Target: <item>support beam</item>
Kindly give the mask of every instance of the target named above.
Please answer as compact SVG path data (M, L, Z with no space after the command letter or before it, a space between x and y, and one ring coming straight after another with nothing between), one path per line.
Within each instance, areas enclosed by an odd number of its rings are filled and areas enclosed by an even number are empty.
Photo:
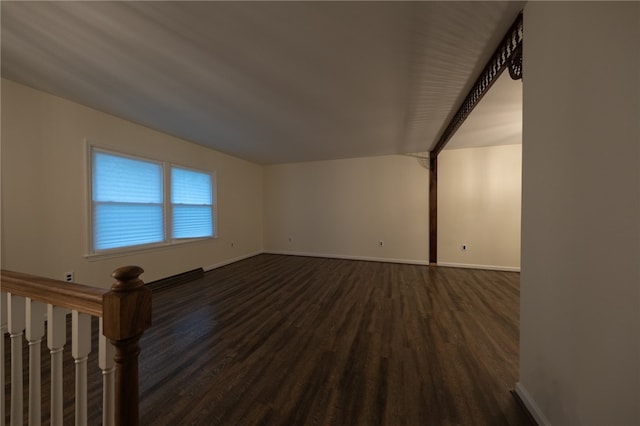
M429 154L430 167L429 182L429 264L437 264L437 158L439 154L457 130L504 70L508 66L510 75L514 79L522 79L523 72L522 63L523 16L521 12L503 38L500 44L467 95L464 101L443 132L434 147Z
M437 183L437 156L429 157L429 264L437 264Z
M433 157L438 155L450 139L470 114L475 107L497 79L506 67L510 67L510 75L515 79L522 79L522 62L521 49L523 37L523 18L522 13L520 13L504 37L502 41L496 50L469 92L464 101L441 135L438 141L429 155Z

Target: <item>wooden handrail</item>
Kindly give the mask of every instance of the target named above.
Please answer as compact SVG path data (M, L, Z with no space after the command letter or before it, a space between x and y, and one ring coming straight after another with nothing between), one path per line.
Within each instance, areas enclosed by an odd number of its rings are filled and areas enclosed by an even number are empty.
M1 271L0 289L5 292L99 317L103 317L103 333L115 347L116 388L115 393L115 425L120 426L137 426L139 422L139 399L138 358L140 351L139 341L143 333L151 324L151 290L145 287L143 281L139 279L139 275L144 272L142 268L135 266L127 266L115 270L111 276L116 279L110 290L103 289L5 270Z
M103 317L103 297L109 290L73 283L16 272L5 270L1 270L1 290L18 296L27 297L41 302L74 310L94 316Z

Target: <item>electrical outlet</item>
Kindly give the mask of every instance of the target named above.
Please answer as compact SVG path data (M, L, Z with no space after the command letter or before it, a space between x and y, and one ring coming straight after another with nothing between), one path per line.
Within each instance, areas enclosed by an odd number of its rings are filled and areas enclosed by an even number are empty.
M378 245L380 246L378 247L382 247L384 246L384 242L383 240L379 240Z
M72 271L64 273L64 280L67 282L73 282L74 280L74 273L75 272Z
M468 247L466 244L462 244L461 247L461 251L467 251Z

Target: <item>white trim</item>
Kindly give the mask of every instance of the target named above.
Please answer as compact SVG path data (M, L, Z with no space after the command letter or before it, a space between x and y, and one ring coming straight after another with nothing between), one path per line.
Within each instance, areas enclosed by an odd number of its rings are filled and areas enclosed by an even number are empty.
M127 153L115 148L105 148L100 145L93 143L85 137L84 141L85 157L85 208L87 234L86 239L87 244L85 258L89 260L99 260L131 255L148 251L171 248L182 244L207 240L214 240L218 238L218 204L217 200L218 190L217 169L206 170L171 162L167 160L156 159L140 155ZM132 246L125 246L95 251L94 244L93 214L94 210L93 193L93 178L94 156L96 152L112 156L125 158L137 161L155 164L161 168L162 202L158 204L162 207L163 237L162 241ZM212 236L185 238L173 238L172 220L173 216L173 205L171 201L171 173L173 168L185 170L208 175L211 183L211 192Z
M93 144L89 139L85 138L84 141L84 186L85 184L84 193L84 218L85 220L83 225L86 232L84 240L85 240L85 253L89 253L92 252L93 244L92 240L93 238L93 221L92 214L93 210L92 197L92 154Z
M279 250L266 250L262 253L271 254L288 255L299 256L314 257L331 258L353 260L382 262L408 264L429 266L429 262L425 260L409 259L386 258L380 257L358 256L310 252L303 252Z
M165 173L164 178L166 183L165 198L167 200L166 207L167 205L166 236L173 236L172 222L173 214L173 204L171 201L172 169L175 168L184 170L209 175L211 186L211 199L212 229L212 236L202 238L218 238L218 226L217 196L218 192L217 183L217 170L210 170L200 169L183 165L178 163L166 162ZM174 242L181 239L172 239Z
M89 261L103 260L140 254L156 251L178 248L183 245L198 243L218 239L215 237L202 237L200 238L184 239L172 240L166 243L160 243L111 249L107 251L103 251L98 253L89 253L82 256Z
M530 413L534 418L539 426L551 426L551 424L542 411L531 396L526 390L521 382L517 382L515 386L515 391Z
M501 266L489 265L467 264L444 262L437 261L437 266L449 267L464 268L475 269L492 270L512 272L520 272L520 267Z
M204 266L203 269L206 272L237 262L263 253L265 252L261 250L259 250L254 252L243 255L230 259L225 260L208 266Z

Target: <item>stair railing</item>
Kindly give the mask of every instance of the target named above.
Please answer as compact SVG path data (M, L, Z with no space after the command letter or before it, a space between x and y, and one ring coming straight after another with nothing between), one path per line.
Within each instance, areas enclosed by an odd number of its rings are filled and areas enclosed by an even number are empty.
M41 421L41 345L46 333L51 359L51 384L50 425L63 425L63 367L62 351L67 340L66 331L67 314L72 313L72 355L75 365L75 425L82 426L87 425L87 362L91 347L91 317L99 317L98 363L103 375L103 426L139 425L139 397L138 358L140 351L139 341L143 333L151 324L151 292L139 278L143 269L134 265L115 269L111 276L117 281L108 290L5 270L1 272L0 298L0 324L2 335L0 342L0 401L5 401L4 342L5 333L9 332L11 344L11 382L10 425L23 425L24 400L22 338L28 341L29 357L28 425L39 425ZM5 421L5 403L0 405L0 420Z

